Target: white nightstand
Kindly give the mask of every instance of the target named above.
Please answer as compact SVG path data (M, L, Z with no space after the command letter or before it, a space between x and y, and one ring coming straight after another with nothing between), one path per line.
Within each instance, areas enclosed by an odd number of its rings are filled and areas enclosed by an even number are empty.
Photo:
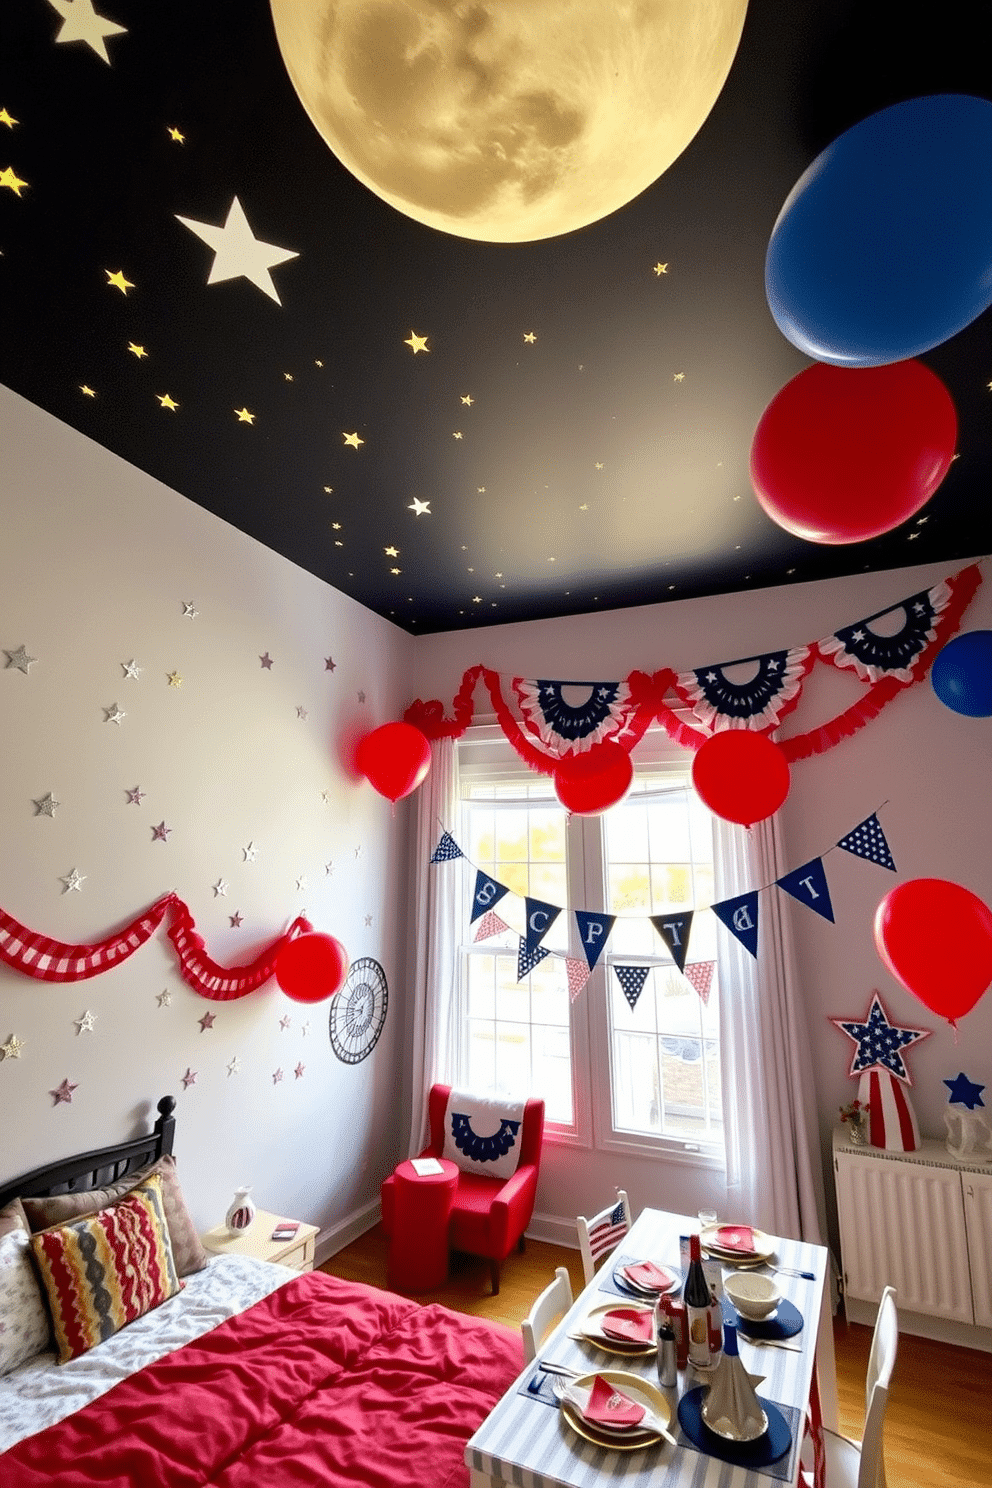
M273 1241L270 1237L277 1224L287 1222L284 1217L262 1210L257 1210L251 1225L242 1233L233 1237L224 1223L200 1236L206 1250L219 1254L243 1254L283 1265L298 1272L308 1272L314 1270L314 1248L318 1227L311 1224L301 1222L295 1236L290 1241Z

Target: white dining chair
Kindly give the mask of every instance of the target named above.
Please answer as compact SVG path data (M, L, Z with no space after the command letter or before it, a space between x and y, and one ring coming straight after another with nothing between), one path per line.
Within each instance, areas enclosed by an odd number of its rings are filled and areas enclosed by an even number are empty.
M631 1212L626 1190L617 1188L617 1201L590 1219L578 1216L576 1223L585 1284L590 1282L600 1262L620 1243L631 1227Z
M896 1307L896 1290L889 1285L882 1293L868 1363L866 1381L866 1414L864 1434L860 1445L825 1428L823 1434L826 1460L824 1488L886 1488L883 1448L883 1430L890 1383L898 1347L898 1321Z
M521 1323L525 1363L530 1363L536 1358L539 1347L553 1326L571 1307L573 1299L569 1273L565 1267L557 1267L554 1279L536 1299L528 1315Z

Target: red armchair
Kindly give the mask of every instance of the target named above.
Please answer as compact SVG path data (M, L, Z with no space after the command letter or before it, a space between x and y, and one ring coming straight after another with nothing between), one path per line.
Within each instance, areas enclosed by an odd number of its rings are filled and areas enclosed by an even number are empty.
M520 1159L515 1172L506 1180L460 1171L449 1224L449 1248L489 1259L493 1294L499 1293L500 1266L515 1245L524 1250L524 1232L533 1212L542 1148L545 1106L543 1100L534 1098L526 1101L522 1122ZM444 1121L451 1086L436 1084L430 1089L428 1105L430 1142L419 1156L443 1157ZM392 1176L386 1179L381 1188L383 1226L387 1236L392 1236L395 1182Z

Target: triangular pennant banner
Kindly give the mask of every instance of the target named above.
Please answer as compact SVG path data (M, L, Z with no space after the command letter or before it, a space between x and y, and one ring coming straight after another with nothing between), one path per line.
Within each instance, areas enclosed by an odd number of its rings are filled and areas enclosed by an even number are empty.
M839 841L837 846L851 853L892 871L896 871L896 867L883 831L878 820L877 814L873 813Z
M614 969L622 988L624 995L632 1010L635 1008L644 986L651 967L626 965L618 965L614 964Z
M694 911L690 910L682 913L651 916L651 921L668 948L680 972L684 969Z
M708 1004L716 962L712 961L697 963L691 963L684 968L684 975L697 992L704 1005Z
M507 931L510 927L493 911L487 911L479 923L474 939L476 943Z
M561 912L560 907L529 897L525 898L527 931L525 939L528 950L536 948Z
M615 922L615 916L582 910L574 911L580 938L590 971L594 968Z
M591 969L586 961L575 958L567 958L566 963L569 995L572 1003L582 991L589 979Z
M518 982L538 965L544 959L551 953L538 946L528 947L522 938L519 943L518 954L517 977Z
M475 888L473 893L471 923L473 923L488 910L492 908L508 891L507 887L499 883L481 871L477 869Z
M451 860L464 856L459 846L449 832L445 831L439 841L431 857L430 862L434 863Z
M712 905L713 911L724 925L740 942L753 957L757 958L758 934L758 892L756 890Z
M777 884L797 900L833 923L834 917L828 886L821 858L816 858L776 880Z

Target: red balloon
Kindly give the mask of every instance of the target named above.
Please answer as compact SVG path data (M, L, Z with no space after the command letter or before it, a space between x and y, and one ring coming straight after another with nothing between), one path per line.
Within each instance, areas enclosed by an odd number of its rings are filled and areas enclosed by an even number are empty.
M747 729L727 729L710 736L695 753L692 768L692 781L697 794L714 814L726 820L749 826L773 814L786 799L790 786L789 766L779 746L766 736Z
M759 502L773 521L795 536L821 544L843 544L871 539L902 524L928 501L949 469L958 435L955 406L943 382L921 362L904 361L876 367L852 368L816 363L788 382L766 408L752 441L751 478Z
M430 745L425 736L413 725L401 721L384 724L362 738L356 752L356 767L378 792L393 802L409 794L421 784L429 772L431 761Z
M879 956L892 975L930 1009L952 1023L971 1010L992 983L992 909L965 887L945 880L928 878L909 881L891 890L878 905L874 920L874 939Z
M628 751L615 741L609 740L596 745L588 751L564 757L555 767L553 774L556 795L563 806L572 814L589 815L600 814L619 802L628 793L633 777L633 767Z
M332 936L315 932L302 934L287 942L278 954L275 967L276 980L287 996L302 1003L314 1003L331 996L339 990L347 973L348 957L345 948Z

